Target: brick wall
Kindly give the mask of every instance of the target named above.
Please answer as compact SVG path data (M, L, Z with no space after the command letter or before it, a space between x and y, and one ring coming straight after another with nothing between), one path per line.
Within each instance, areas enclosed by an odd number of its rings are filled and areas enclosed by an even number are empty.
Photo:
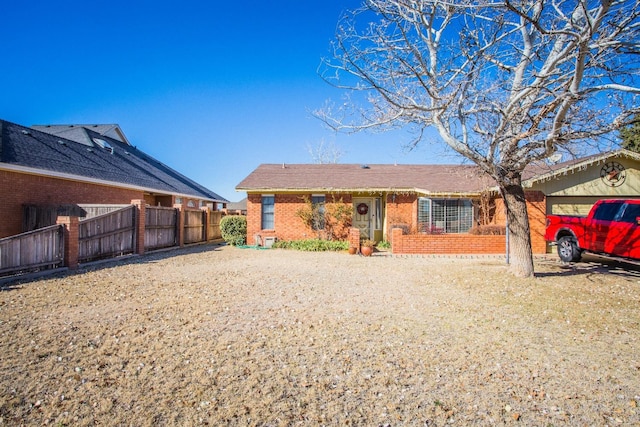
M23 204L46 205L93 203L110 204L127 204L133 199L144 199L143 191L139 191L94 184L81 183L73 181L6 171L0 171L0 219L0 238L21 233L22 229Z
M386 214L387 230L394 225L404 224L408 227L410 231L417 229L417 213L418 209L417 204L417 195L413 194L404 195L400 194L388 194L386 201Z
M392 253L397 254L498 254L505 253L506 241L504 235L492 235L482 236L466 234L417 234L405 235L400 227L392 229Z
M305 208L305 197L310 199L311 193L297 193L293 194L275 194L274 217L274 224L275 226L273 230L261 230L261 206L262 194L248 194L247 199L247 243L252 245L256 243L255 239L256 235L265 236L274 236L280 240L293 240L317 238L319 233L306 226L303 222L296 214L299 210ZM325 194L325 204L340 203L351 205L352 200L352 196L348 194L341 195Z
M525 196L527 204L527 210L529 218L532 249L533 254L544 254L547 250L547 246L544 239L544 235L546 228L546 197L542 192L536 191L526 191ZM506 225L506 217L503 200L500 198L496 200L496 214L493 222L499 225Z

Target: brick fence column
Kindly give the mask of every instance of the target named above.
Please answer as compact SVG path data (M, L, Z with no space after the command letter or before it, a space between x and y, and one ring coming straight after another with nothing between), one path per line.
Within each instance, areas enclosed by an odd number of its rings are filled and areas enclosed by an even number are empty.
M136 206L135 229L135 246L134 250L136 254L143 255L145 251L145 238L146 216L146 204L145 200L141 199L135 199L131 200L131 204Z
M349 246L357 248L358 252L360 251L360 230L357 228L350 228L349 231L349 236L348 238Z
M207 242L212 239L212 236L210 236L210 232L211 214L209 207L205 206L200 208L203 212L204 220L203 228L204 226L203 235L203 241Z
M176 235L176 242L177 246L182 247L184 246L184 210L182 204L174 204L173 206L177 211L176 228L177 226Z
M391 241L392 249L392 253L396 254L398 253L402 253L403 251L402 239L403 233L403 229L398 227L392 229L392 237Z
M64 226L64 265L70 269L75 269L78 267L79 251L79 218L70 216L58 216L56 222L56 223Z

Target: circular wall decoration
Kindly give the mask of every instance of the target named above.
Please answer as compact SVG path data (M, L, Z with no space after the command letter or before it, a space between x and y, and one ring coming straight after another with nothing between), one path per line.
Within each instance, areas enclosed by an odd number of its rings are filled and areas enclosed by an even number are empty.
M366 215L368 212L369 208L367 204L365 203L360 203L359 205L358 203L357 210L358 214L362 215Z
M623 165L617 162L607 162L601 169L600 174L601 178L606 185L613 187L619 186L625 182L626 176L626 171Z

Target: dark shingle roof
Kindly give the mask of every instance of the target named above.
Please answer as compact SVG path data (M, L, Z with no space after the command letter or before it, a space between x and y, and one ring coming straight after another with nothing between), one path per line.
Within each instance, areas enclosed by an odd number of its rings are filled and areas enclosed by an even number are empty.
M374 164L366 166L353 164L261 164L235 188L240 191L259 192L294 191L415 191L427 194L454 194L477 193L495 184L475 166L461 165L386 165Z
M73 130L76 138L80 138L85 142L79 142L52 134L0 120L0 164L4 164L36 170L51 176L65 176L83 178L118 185L137 188L155 192L195 197L209 201L228 202L225 199L125 142L111 138L86 128L77 128Z

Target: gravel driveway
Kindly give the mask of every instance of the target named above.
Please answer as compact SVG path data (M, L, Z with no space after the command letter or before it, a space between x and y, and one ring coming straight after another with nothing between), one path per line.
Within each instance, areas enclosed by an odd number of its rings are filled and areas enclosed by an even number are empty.
M343 253L308 253L279 250L258 250L219 246L200 246L88 267L72 273L6 286L0 293L0 425L74 425L188 426L197 425L268 426L356 425L361 426L518 425L640 425L640 275L629 266L589 261L563 269L553 256L536 260L536 279L517 279L508 274L500 258L353 256Z

